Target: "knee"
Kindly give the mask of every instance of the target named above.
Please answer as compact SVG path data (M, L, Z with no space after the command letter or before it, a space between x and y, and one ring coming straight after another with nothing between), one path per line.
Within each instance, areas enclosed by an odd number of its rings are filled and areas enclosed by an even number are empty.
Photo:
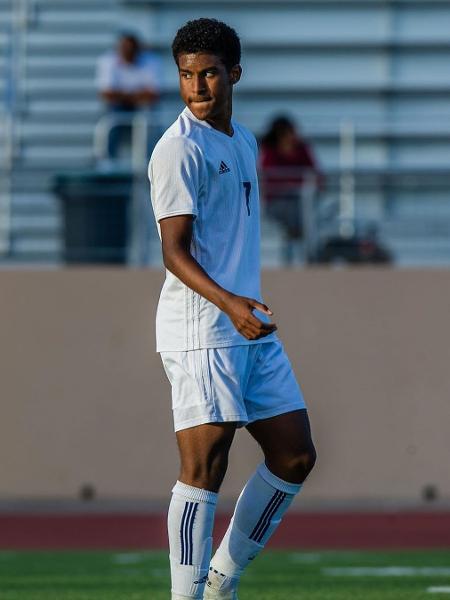
M284 462L284 469L287 475L286 479L293 482L302 483L313 469L316 462L317 454L314 445L311 443L308 447L304 447L293 453L285 457Z
M305 480L314 467L317 458L317 454L314 446L312 443L306 448L302 449L297 453L296 453L292 459L292 466L298 476L303 477Z
M218 492L225 476L228 464L228 455L220 455L211 460L203 460L199 457L182 461L180 477L180 480L191 486L215 492Z

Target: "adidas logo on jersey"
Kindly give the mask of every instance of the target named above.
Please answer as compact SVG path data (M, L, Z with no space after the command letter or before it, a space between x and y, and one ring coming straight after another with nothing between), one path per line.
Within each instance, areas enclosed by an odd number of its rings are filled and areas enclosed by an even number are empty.
M228 167L224 161L221 161L220 167L219 170L219 174L223 174L229 172L230 172L230 168Z

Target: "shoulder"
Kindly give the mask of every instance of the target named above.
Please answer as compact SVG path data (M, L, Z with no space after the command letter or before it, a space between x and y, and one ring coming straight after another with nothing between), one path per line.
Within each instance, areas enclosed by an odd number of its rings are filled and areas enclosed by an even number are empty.
M172 132L167 131L160 139L157 143L153 151L151 159L154 159L161 155L172 155L174 158L181 155L194 155L201 154L201 149L191 138Z
M196 168L200 170L204 162L203 152L197 143L191 138L181 133L175 123L165 133L157 143L152 153L149 164L149 176L156 175L162 170L167 173L178 171L185 168L189 170Z
M104 67L111 67L116 65L117 61L117 56L115 52L110 50L100 55L97 62L99 66Z
M197 132L194 123L182 113L181 113L176 120L165 132L156 145L152 156L156 154L170 152L185 152L188 154L202 154L201 144L199 142Z
M255 136L248 128L241 124L233 121L233 126L237 131L240 136L244 139L253 152L256 158L258 154L258 146L257 141Z

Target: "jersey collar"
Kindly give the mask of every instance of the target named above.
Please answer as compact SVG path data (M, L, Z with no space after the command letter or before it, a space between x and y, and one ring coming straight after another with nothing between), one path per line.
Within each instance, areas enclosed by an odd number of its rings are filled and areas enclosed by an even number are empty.
M206 121L198 119L187 106L183 109L183 114L193 121L204 127L221 136L230 140L236 139L236 125L235 121L231 118L231 124L233 128L233 132L234 132L232 136L230 136L225 133L218 130L213 127Z

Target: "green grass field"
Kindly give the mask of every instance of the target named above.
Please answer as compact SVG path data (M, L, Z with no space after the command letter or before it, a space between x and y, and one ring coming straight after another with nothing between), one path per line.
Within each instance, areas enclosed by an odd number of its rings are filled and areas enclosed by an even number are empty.
M399 552L384 553L376 552L267 552L251 565L241 584L240 600L412 600L450 597L450 551ZM0 552L0 600L170 600L167 556L161 552L59 552Z

